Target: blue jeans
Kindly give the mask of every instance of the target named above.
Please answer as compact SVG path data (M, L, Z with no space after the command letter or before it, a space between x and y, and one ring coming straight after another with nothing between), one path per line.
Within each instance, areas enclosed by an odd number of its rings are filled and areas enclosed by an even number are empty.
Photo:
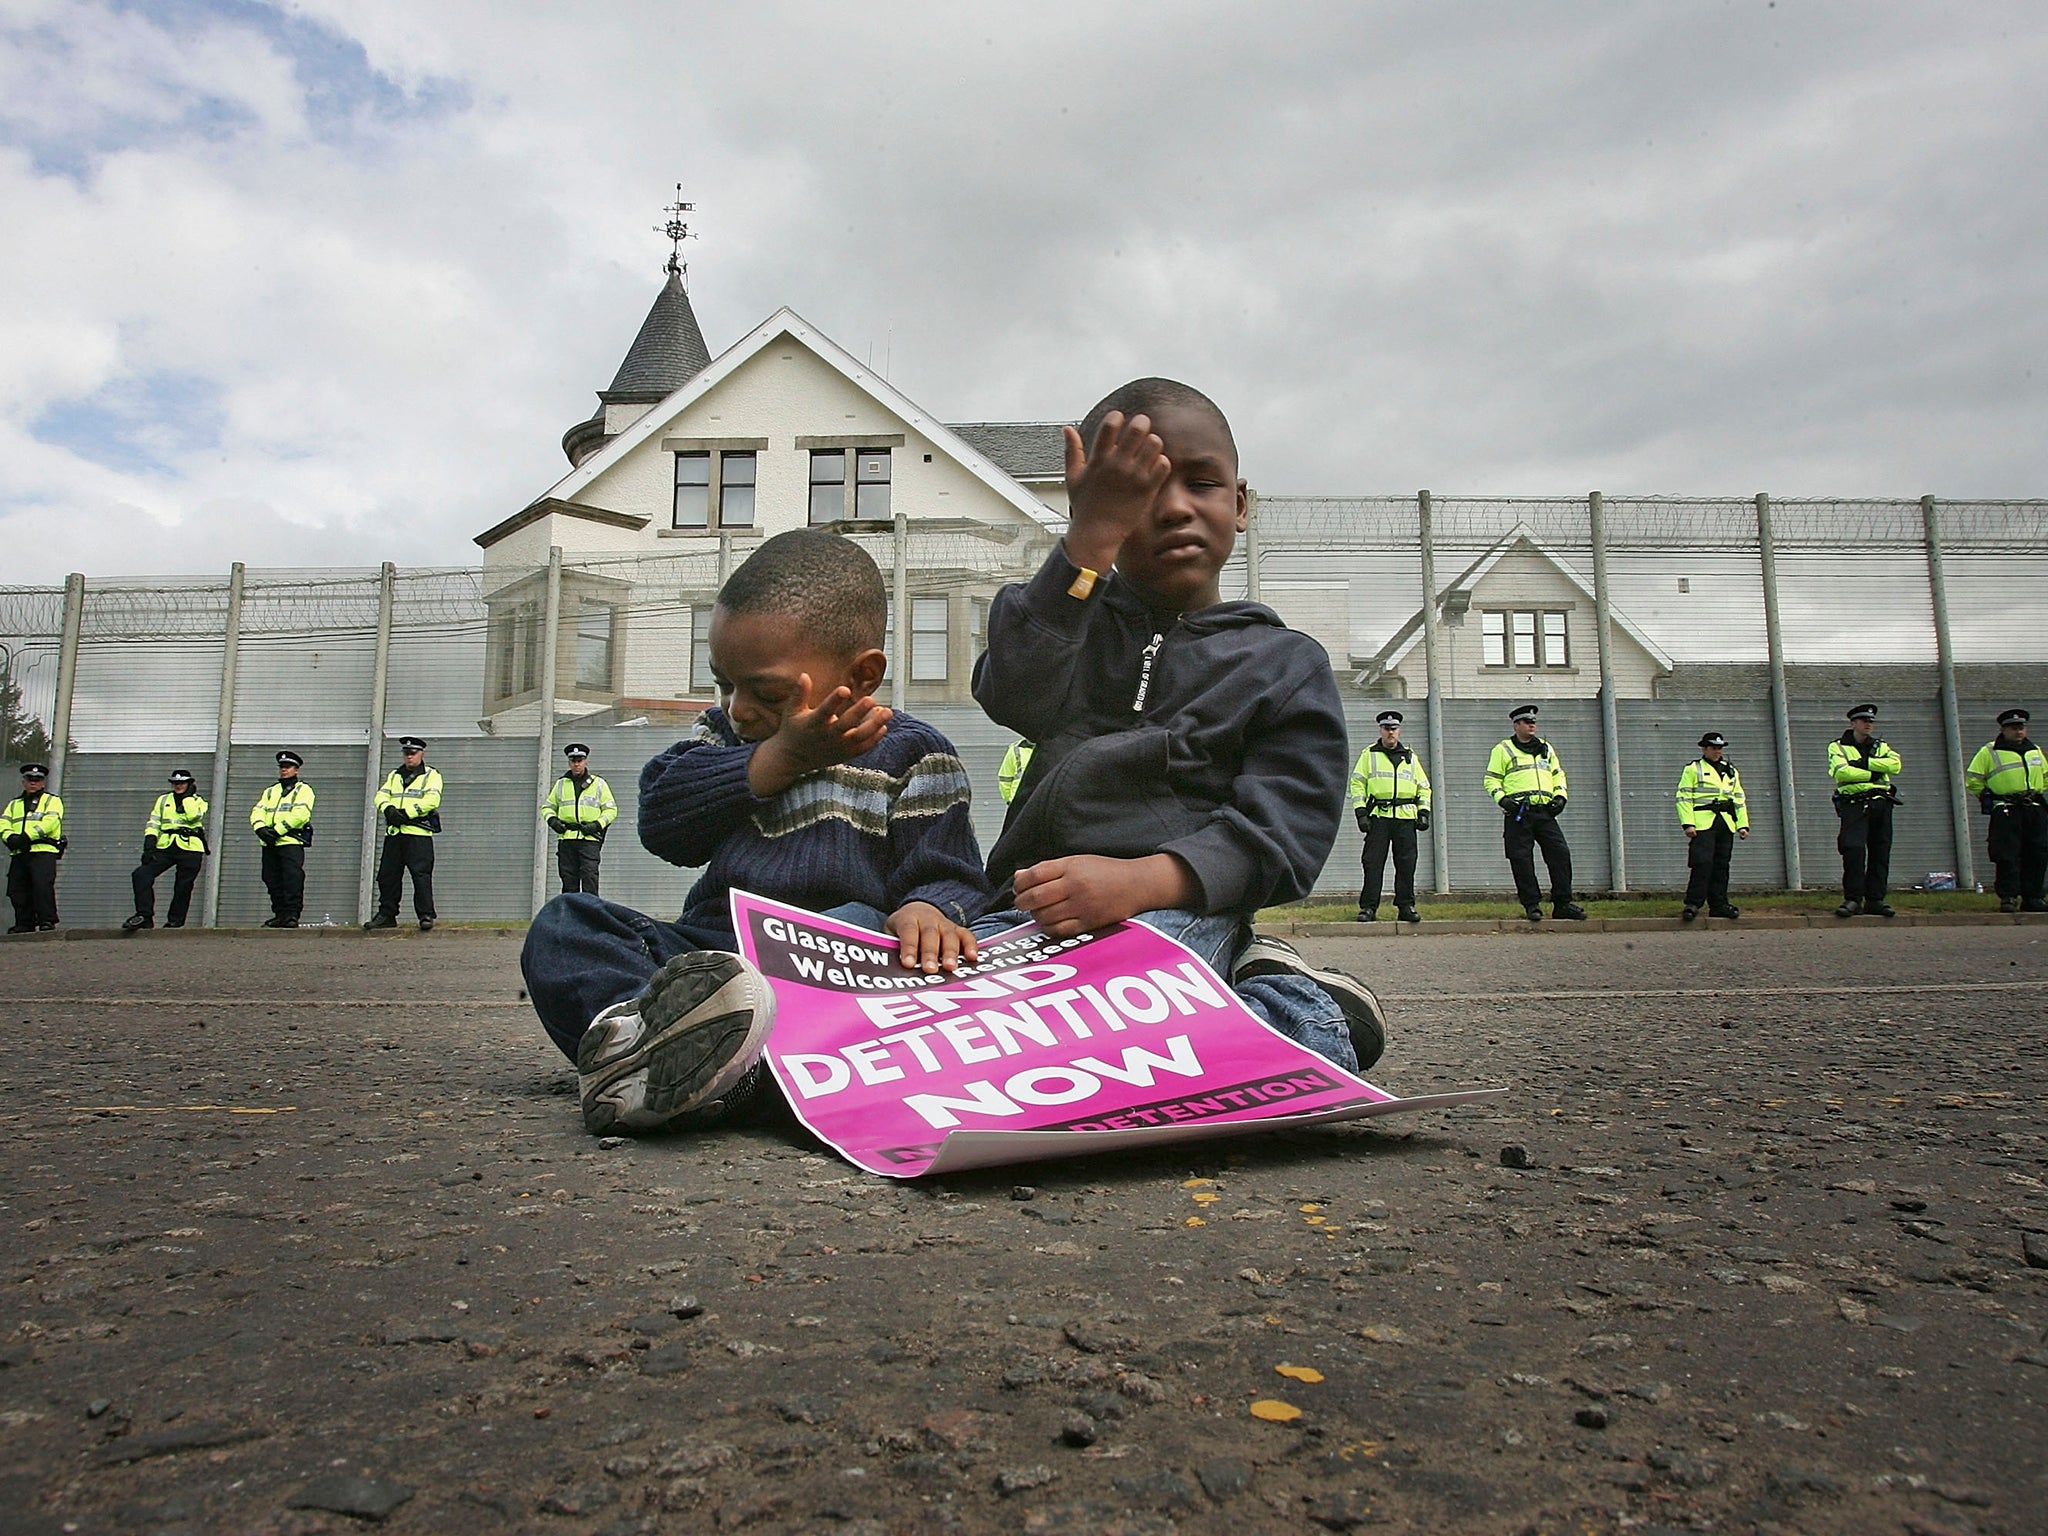
M587 893L563 894L548 902L530 925L521 956L521 968L534 1009L551 1040L574 1063L579 1041L593 1019L604 1009L637 996L660 966L679 955L696 950L737 951L731 931L659 920ZM823 914L856 925L880 931L886 915L863 903L848 903Z
M1288 1039L1348 1070L1356 1070L1357 1059L1341 1009L1314 980L1306 976L1283 973L1260 975L1229 984L1246 1008ZM1235 914L1201 915L1181 909L1160 909L1137 914L1134 919L1185 945L1228 982L1232 966L1252 935L1249 924ZM971 925L982 940L1031 920L1021 909L988 914Z

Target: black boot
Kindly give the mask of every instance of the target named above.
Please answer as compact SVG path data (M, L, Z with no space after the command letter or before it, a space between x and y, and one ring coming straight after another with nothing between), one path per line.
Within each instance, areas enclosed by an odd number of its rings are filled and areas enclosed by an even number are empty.
M379 912L361 926L365 931L397 928L397 921L395 915Z
M2000 899L1998 911L2005 914L2015 913L2020 910L2020 902L2018 897L2012 896L2007 896Z
M1835 910L1835 915L1839 918L1852 918L1860 912L1860 904L1853 900L1844 900Z
M1527 921L1538 924L1542 919L1543 914L1540 906L1532 904L1524 907L1524 915Z
M1681 921L1685 923L1690 923L1696 920L1699 910L1696 906L1688 904L1682 908Z
M1585 909L1575 902L1567 902L1554 906L1552 915L1559 919L1574 921L1588 921L1589 915Z
M1377 908L1369 910L1361 908L1358 912L1355 920L1362 923L1377 921Z
M1868 914L1877 915L1884 918L1893 918L1896 914L1895 909L1882 899L1874 901L1866 900L1862 909Z
M137 913L124 920L122 927L123 931L130 932L154 928L153 918L145 914Z
M1418 911L1413 906L1397 909L1397 917L1400 922L1412 924L1419 924L1422 920Z

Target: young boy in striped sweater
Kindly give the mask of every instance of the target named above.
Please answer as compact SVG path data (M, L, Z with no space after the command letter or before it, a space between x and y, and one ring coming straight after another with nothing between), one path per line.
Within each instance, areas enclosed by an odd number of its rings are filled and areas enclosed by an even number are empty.
M759 1094L767 1078L761 1055L775 1012L769 984L738 955L727 896L734 887L892 934L904 965L932 972L977 956L969 923L991 895L969 817L969 778L951 743L931 726L879 704L872 695L885 674L886 587L872 558L846 538L807 528L767 539L724 584L713 612L709 648L721 703L701 716L691 735L649 761L640 774L638 825L643 846L670 864L704 869L673 923L583 893L555 897L530 926L521 964L536 1011L552 1039L577 1064L582 1115L593 1134L706 1125L733 1117Z

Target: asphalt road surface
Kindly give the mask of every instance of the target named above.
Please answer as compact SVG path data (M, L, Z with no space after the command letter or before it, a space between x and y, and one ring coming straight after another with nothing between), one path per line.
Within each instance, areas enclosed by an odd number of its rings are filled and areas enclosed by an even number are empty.
M1507 1084L1509 1099L1399 1120L901 1185L861 1174L788 1127L600 1145L580 1128L571 1075L519 1002L511 937L146 934L131 940L0 944L0 1005L18 1026L5 1074L0 1337L0 1530L11 1532L610 1531L1165 1533L1175 1531L2038 1533L2048 1528L2047 927L1857 928L1847 931L1449 936L1425 942L1304 941L1320 960L1371 970L1393 1013L1393 1044L1372 1077L1397 1093Z

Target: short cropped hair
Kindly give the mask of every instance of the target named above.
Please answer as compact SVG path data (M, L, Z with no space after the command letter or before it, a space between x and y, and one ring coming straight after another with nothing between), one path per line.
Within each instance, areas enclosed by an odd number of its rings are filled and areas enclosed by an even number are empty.
M818 529L797 529L768 538L738 567L719 590L716 602L730 613L776 613L795 618L811 641L830 653L847 656L881 645L886 626L887 590L876 561L850 539Z
M1214 417L1229 444L1233 462L1237 460L1237 448L1226 416L1211 399L1193 387L1174 380L1158 377L1149 377L1131 381L1112 391L1089 411L1078 428L1084 448L1092 447L1094 437L1107 415L1113 411L1120 412L1127 418L1137 414L1151 415L1163 406L1205 410Z

